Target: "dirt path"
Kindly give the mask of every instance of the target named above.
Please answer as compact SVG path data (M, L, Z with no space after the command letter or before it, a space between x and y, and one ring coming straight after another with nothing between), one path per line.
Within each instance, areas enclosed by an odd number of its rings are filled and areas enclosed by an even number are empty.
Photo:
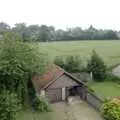
M117 76L120 77L120 65L117 66L117 67L112 70L112 73Z
M62 120L102 120L102 119L99 114L100 113L98 113L90 106L83 101L82 100L78 100L80 101L76 101L74 104L68 104L70 105L63 103L57 103L53 105L53 106L55 113L58 117L59 118Z

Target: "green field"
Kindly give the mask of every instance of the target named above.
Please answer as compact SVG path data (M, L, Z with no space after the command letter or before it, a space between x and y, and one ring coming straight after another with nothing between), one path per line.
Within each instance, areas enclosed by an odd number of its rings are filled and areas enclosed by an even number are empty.
M115 96L120 96L120 85L114 82L102 82L98 83L92 83L90 86L90 88L94 90L96 94L103 98L107 98Z
M60 55L64 56L71 55L79 55L83 60L87 60L90 56L92 49L95 49L103 59L108 66L110 66L120 63L120 43L119 39L118 41L116 40L112 40L114 41L76 41L72 42L74 41L68 42L59 42L43 43L38 43L39 45L39 50L42 51L46 52L51 57L49 58L54 58L56 56L60 56Z

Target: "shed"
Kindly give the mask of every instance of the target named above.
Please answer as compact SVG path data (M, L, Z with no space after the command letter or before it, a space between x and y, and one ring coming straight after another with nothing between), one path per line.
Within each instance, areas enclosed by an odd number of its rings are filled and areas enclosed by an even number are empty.
M68 100L66 99L70 96L74 96L79 94L81 97L82 98L84 99L84 88L85 86L83 82L78 79L73 76L69 73L64 70L58 66L56 65L54 65L46 71L44 75L40 76L41 75L34 75L32 79L32 81L36 91L39 93L45 93L45 94L50 102L56 102Z

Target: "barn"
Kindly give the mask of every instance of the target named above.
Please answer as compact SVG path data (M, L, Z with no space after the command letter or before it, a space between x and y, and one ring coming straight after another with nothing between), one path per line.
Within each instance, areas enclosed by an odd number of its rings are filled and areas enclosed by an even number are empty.
M64 70L58 66L56 65L51 65L53 66L48 69L47 70L44 74L45 75L39 76L41 75L34 75L32 79L33 84L36 91L41 94L41 93L46 95L49 101L52 102L66 101L69 96L74 96L79 95L80 97L84 99L85 95L84 93L85 93L84 89L85 87L84 83L83 83L78 79L73 76L69 73Z

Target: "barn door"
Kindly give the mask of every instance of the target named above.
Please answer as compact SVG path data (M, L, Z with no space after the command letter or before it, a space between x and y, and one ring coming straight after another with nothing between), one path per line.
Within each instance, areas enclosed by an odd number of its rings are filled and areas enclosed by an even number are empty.
M55 102L62 101L62 88L51 88L46 91L46 96L47 96L49 101L51 102Z

